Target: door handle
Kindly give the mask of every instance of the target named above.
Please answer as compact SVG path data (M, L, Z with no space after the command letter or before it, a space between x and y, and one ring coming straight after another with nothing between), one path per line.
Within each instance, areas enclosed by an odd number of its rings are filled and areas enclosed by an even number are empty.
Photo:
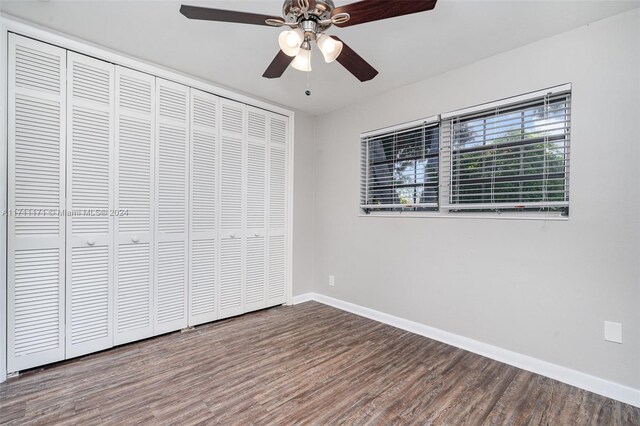
M95 245L95 239L91 238L90 237L87 241L87 243L90 247L91 246Z
M236 234L235 233L231 233L229 234L230 238L234 239L232 238L236 238Z
M132 242L135 243L139 242L139 237L137 236L133 236L132 238Z

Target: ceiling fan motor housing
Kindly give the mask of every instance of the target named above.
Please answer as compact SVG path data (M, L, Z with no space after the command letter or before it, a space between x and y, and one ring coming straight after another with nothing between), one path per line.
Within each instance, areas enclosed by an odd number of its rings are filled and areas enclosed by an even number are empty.
M282 13L285 20L291 23L298 23L307 33L309 25L307 24L305 29L304 21L311 21L315 23L314 33L322 32L330 27L331 14L335 7L333 0L316 0L311 2L312 6L310 6L307 12L307 17L305 17L304 12L300 5L305 0L285 0L283 6ZM321 21L327 22L323 24L320 24Z
M314 40L316 37L316 33L324 31L320 27L315 20L311 19L303 19L300 23L300 27L304 32L305 40Z

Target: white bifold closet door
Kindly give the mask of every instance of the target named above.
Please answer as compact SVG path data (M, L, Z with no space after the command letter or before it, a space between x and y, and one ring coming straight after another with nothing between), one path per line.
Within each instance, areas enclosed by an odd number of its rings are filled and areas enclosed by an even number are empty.
M154 165L155 105L155 77L150 75L122 67L116 66L116 81L115 174L115 233L114 278L115 282L114 307L114 344L121 344L153 336L153 238L152 227L153 221Z
M192 326L215 320L218 314L217 304L218 296L217 239L217 201L218 169L219 97L191 88L191 120L190 131L191 135L190 164L190 218L189 259L190 263L189 274L189 325Z
M246 247L244 301L246 311L250 311L265 308L267 304L266 280L267 276L266 261L266 225L267 217L266 213L267 163L268 115L266 111L252 107L247 107L247 119L246 190Z
M113 346L113 200L114 118L114 65L68 51L67 60L67 130L67 211L72 213L67 215L66 296L66 357L69 358L104 349Z
M268 306L285 303L286 299L286 275L287 267L286 263L287 255L286 235L287 213L287 166L286 143L288 131L287 124L287 118L270 112L269 124L268 165L269 186L268 191L268 228L267 232L268 238L267 249L268 257L267 302Z
M226 99L220 99L221 116L220 137L220 207L219 260L219 319L244 313L245 311L243 302L245 266L245 226L246 218L245 214L246 172L246 109L244 104Z
M9 33L8 80L8 204L10 214L8 216L7 303L7 371L13 372L61 360L65 358L65 283L64 279L65 223L64 216L57 214L64 209L65 176L64 171L65 144L66 78L65 72L66 50Z
M157 99L155 164L156 188L156 216L154 284L154 334L160 334L184 328L188 325L187 311L188 253L189 143L189 114L190 92L189 87L161 79L156 77L156 95Z

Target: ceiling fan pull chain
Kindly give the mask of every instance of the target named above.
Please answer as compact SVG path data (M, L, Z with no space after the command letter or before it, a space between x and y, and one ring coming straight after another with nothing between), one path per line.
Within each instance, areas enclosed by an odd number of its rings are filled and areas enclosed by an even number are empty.
M305 94L307 96L311 96L310 85L310 72L307 72L307 78ZM309 55L309 67L310 65L311 59L311 55Z

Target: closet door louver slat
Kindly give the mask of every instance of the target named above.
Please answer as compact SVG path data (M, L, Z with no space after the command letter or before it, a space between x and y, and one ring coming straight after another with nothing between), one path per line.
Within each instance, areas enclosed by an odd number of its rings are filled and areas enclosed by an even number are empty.
M67 211L72 213L67 215L66 320L66 357L70 358L111 347L113 342L113 218L110 213L113 208L113 192L112 188L114 147L114 65L68 51L67 58L68 108L67 127L69 131L67 141Z
M115 327L114 344L121 344L153 336L153 235L152 231L154 158L153 153L155 130L155 77L126 68L116 66L116 136L115 147L116 175L115 208L118 214L115 218L115 232L116 236L114 277L115 283Z
M190 262L189 275L189 325L191 326L215 320L218 314L217 305L218 294L217 259L217 205L218 165L219 101L216 96L195 89L191 89L191 156L190 179L191 185L190 210L190 219L189 258Z
M8 207L13 214L8 216L7 245L7 372L13 372L61 360L65 358L65 315L64 258L65 244L65 219L57 213L64 208L65 174L64 176L66 89L66 51L58 48L13 34L9 34L8 91Z
M157 98L155 163L156 201L155 234L156 262L154 270L154 306L155 310L154 329L155 335L185 328L188 323L187 307L188 259L188 214L189 174L189 113L190 89L186 86L156 78L156 98Z
M220 148L220 259L219 318L237 315L245 312L243 298L245 274L245 263L244 254L246 238L245 227L246 218L245 213L246 170L245 165L246 151L246 113L244 104L224 99L220 99L220 106L221 111Z

